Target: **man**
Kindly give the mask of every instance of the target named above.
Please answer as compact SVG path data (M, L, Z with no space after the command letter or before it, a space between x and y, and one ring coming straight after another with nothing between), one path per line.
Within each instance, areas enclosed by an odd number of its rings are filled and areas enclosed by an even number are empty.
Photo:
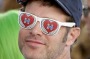
M71 59L70 54L70 48L71 46L79 35L80 33L80 29L79 27L80 21L82 10L82 5L80 0L18 0L19 4L22 4L24 8L24 10L22 11L20 11L19 16L19 23L21 27L19 35L19 47L21 51L25 58L26 59Z

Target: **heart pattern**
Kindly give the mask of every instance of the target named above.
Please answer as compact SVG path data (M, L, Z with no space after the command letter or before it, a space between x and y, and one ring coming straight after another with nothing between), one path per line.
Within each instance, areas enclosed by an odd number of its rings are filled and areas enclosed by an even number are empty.
M48 33L49 33L57 29L58 25L55 21L47 20L45 20L43 24L44 27Z
M21 21L22 23L25 27L25 28L33 24L34 22L34 17L26 14L26 13L23 14L19 17L21 17Z

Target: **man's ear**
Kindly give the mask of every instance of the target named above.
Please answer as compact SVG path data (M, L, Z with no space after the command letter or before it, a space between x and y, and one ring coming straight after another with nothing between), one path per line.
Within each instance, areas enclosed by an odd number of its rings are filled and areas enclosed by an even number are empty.
M66 44L68 46L72 45L76 39L77 39L80 34L80 28L78 27L73 27L75 28L71 28L68 34Z

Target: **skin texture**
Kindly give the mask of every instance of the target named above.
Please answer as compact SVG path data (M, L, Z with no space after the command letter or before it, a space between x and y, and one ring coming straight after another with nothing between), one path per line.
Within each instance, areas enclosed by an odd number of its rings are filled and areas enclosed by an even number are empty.
M25 58L26 59L70 59L70 47L74 42L76 38L77 38L80 33L80 29L78 28L71 28L68 34L69 35L65 35L67 31L66 32L66 27L61 27L59 31L56 35L52 36L50 36L43 34L40 28L40 24L38 21L36 25L34 28L30 29L26 30L28 29L21 28L19 34L19 47L21 51ZM65 22L68 16L66 14L65 15L63 11L53 6L52 7L46 6L42 6L41 3L36 1L37 2L32 2L31 4L27 4L25 11L29 13L31 13L39 17L45 17L54 19L61 22ZM68 37L66 39L68 40L65 42L63 42L64 37ZM37 43L35 42L41 42L41 44Z

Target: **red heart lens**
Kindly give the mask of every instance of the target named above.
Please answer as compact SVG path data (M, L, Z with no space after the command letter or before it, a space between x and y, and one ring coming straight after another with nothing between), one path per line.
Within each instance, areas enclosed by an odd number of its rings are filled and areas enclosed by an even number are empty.
M34 17L26 14L27 13L25 13L21 15L21 22L24 24L25 28L33 24L34 22Z
M49 20L45 20L43 23L43 25L47 32L49 33L57 29L58 25L55 21Z

